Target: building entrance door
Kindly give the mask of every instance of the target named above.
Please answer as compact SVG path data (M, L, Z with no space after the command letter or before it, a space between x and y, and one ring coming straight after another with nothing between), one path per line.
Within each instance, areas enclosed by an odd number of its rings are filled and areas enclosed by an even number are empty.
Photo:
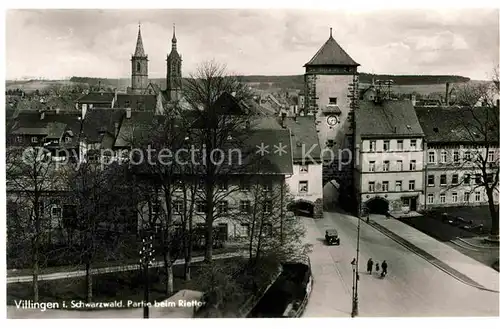
M410 199L410 211L416 211L417 209L417 198L415 197L411 198Z

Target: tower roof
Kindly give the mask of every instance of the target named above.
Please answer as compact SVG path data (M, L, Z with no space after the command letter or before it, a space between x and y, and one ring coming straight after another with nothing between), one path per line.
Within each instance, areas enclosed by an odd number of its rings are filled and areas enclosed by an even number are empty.
M330 37L309 62L303 66L318 66L331 65L354 66L359 66L347 53L332 37L332 30L330 27Z
M146 56L143 45L141 33L140 24L139 26L138 35L136 45L134 56L135 57L146 57Z

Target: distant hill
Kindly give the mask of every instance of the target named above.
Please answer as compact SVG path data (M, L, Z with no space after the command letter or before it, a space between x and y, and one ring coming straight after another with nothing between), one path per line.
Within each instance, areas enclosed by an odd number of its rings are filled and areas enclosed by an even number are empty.
M462 83L469 82L470 78L461 76L451 75L396 75L376 74L360 73L359 80L362 85L369 84L374 80L393 80L395 85L402 86L405 91L413 88L409 86L415 86L415 89L430 89L424 86L431 86L443 85L447 82L452 83ZM83 77L73 77L69 80L40 80L18 81L7 81L6 85L6 89L14 89L19 88L29 92L38 89L40 90L55 84L74 83L84 83L90 85L98 85L100 82L103 87L109 87L116 88L121 91L125 91L130 82L130 78L119 78L113 79L105 78ZM258 89L264 90L269 89L281 89L302 90L304 85L304 75L275 76L251 75L240 77L242 81ZM165 78L153 78L149 81L159 84L163 90L165 87Z

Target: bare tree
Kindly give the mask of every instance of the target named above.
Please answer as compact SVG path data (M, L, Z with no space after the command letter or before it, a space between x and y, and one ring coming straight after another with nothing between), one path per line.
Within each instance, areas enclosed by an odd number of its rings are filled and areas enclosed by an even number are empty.
M499 234L498 207L497 202L499 187L499 164L500 159L499 148L499 111L498 104L494 97L498 97L499 91L497 70L493 83L484 83L475 85L467 84L457 88L457 100L460 105L458 109L458 121L455 128L456 133L461 135L465 142L471 146L466 152L464 159L459 165L452 165L453 169L467 172L467 181L472 177L471 183L465 182L471 186L471 191L484 191L486 195L490 214L492 222L490 234L492 239L498 239Z
M60 188L59 183L60 176L57 167L49 153L43 147L9 147L6 160L7 166L7 191L10 196L15 195L20 201L26 216L20 228L24 229L24 234L25 239L29 239L31 246L31 260L33 292L33 301L38 303L39 297L38 279L40 267L40 260L43 237L47 231L50 223L46 221L43 215L44 205L44 198L51 192Z
M213 238L213 224L215 219L214 214L217 207L216 202L216 185L222 176L227 175L227 167L218 164L212 157L219 150L227 150L228 140L232 140L233 145L243 138L248 117L244 116L238 117L230 114L231 109L221 107L218 103L219 98L225 93L231 94L237 102L252 97L248 88L234 75L229 75L224 66L211 61L201 64L195 73L183 83L183 96L190 109L195 115L196 119L192 128L191 135L196 142L199 150L204 150L201 161L202 165L198 167L198 173L204 185L204 198L206 203L205 230L205 262L212 262Z

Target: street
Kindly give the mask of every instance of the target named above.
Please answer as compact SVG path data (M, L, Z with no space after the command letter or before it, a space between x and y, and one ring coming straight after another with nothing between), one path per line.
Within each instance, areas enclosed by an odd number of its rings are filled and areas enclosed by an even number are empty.
M480 290L460 282L365 223L361 221L359 261L360 280L358 284L359 308L359 316L371 317L426 316L499 316L499 294ZM313 290L304 317L349 317L351 312L353 274L351 262L356 255L356 244L358 219L347 214L335 212L324 212L324 218L316 219L301 217L308 230L306 240L314 246L310 257L314 282ZM366 270L366 263L370 257L376 262L388 261L388 275L382 279L374 273L370 276ZM329 246L324 243L324 233L327 228L337 228L341 242L339 246Z

